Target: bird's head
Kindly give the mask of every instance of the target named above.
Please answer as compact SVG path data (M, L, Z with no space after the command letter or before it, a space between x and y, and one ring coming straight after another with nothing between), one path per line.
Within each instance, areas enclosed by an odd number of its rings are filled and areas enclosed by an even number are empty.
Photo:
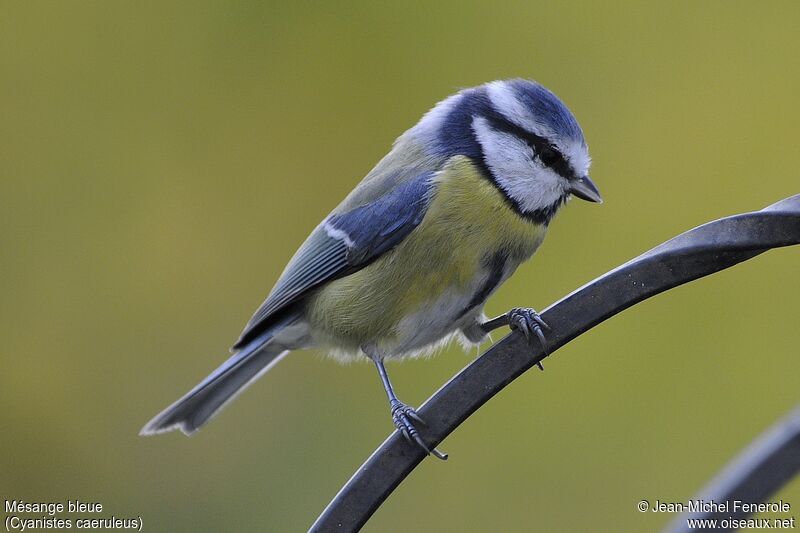
M516 79L505 81L496 81L460 92L441 102L427 114L410 132L422 140L428 148L438 155L449 157L460 155L468 156L500 190L519 214L540 223L548 223L557 210L571 195L591 202L602 202L600 193L588 175L591 160L581 128L568 108L550 91L533 81Z

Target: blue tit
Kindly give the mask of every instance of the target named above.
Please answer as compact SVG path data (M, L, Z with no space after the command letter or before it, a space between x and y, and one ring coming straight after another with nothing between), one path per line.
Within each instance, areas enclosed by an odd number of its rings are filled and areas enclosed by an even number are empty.
M460 91L439 103L393 143L392 149L314 230L292 258L263 304L259 307L233 347L234 354L203 381L144 426L143 436L178 429L192 435L224 406L292 350L317 348L341 361L371 360L376 366L390 403L392 419L399 430L430 453L444 458L438 450L429 450L416 431L417 413L397 398L383 362L427 354L458 338L466 344L482 342L490 330L503 324L542 337L542 320L530 309L517 309L489 322L482 311L487 298L539 247L554 216L571 196L592 202L601 202L600 193L588 175L590 159L582 130L572 113L554 94L536 82L516 79L489 83Z

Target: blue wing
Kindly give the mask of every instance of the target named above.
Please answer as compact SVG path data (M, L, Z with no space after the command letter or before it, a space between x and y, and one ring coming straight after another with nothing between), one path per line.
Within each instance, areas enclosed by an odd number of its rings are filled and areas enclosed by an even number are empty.
M316 228L291 260L270 294L247 325L233 349L240 349L255 338L288 308L301 299L310 291L321 284L347 275L359 270L397 245L419 225L426 212L430 195L432 171L427 171L397 185L376 199L342 213L335 212Z

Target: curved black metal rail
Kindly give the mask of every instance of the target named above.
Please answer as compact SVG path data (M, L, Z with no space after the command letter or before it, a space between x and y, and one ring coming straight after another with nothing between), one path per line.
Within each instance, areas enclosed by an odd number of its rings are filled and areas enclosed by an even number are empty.
M666 290L724 269L771 249L800 243L800 193L759 211L723 218L695 228L660 245L585 285L544 310L540 315L551 327L548 337L548 348L551 353L599 323L635 304ZM423 438L432 449L480 407L512 381L546 357L541 348L532 348L520 334L512 333L497 343L488 351L457 374L419 408L418 412L428 426L418 428ZM313 524L310 531L358 531L391 493L426 456L418 446L410 444L395 430L354 474Z
M690 533L698 530L689 527L689 519L717 520L720 525L714 528L714 532L733 531L737 528L721 526L723 519L730 518L737 520L746 519L754 513L745 511L742 507L736 508L733 502L758 503L765 502L768 497L776 492L800 471L800 405L790 413L763 433L732 461L725 468L695 499L718 503L729 502L727 511L714 507L704 512L688 513L682 514L671 523L667 531L671 533ZM778 514L782 518L787 518Z

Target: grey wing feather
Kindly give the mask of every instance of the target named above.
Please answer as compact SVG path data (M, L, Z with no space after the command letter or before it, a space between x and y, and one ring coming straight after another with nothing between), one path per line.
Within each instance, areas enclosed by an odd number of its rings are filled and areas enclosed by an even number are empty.
M233 349L240 349L258 335L278 313L299 300L311 290L323 283L355 272L398 244L419 225L426 211L430 195L431 179L435 172L426 171L398 185L379 198L345 212L332 214L319 226L315 229L290 262L268 297L247 325Z
M242 335L243 336L256 325L273 313L291 302L316 283L327 278L331 273L339 271L347 266L347 245L343 240L330 238L322 228L317 228L298 251L289 264L267 299L251 318Z

